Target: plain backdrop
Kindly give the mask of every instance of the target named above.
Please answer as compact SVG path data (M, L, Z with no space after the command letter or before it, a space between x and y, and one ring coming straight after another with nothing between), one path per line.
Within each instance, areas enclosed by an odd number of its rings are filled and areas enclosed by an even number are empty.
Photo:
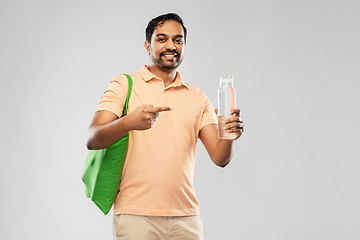
M112 212L105 217L86 196L81 178L87 151L86 146L87 130L98 102L113 76L126 72L136 72L149 61L144 46L144 31L149 20L163 13L176 12L182 17L188 30L186 56L179 70L185 81L204 90L215 106L219 76L233 75L237 96L237 105L241 110L245 125L245 133L236 143L236 153L231 163L224 169L214 166L199 140L195 176L195 184L206 240L353 240L360 239L360 153L359 149L360 119L360 46L360 2L356 0L324 0L184 1L89 1L1 0L0 5L0 102L1 106L0 213L0 240L19 239L112 239Z

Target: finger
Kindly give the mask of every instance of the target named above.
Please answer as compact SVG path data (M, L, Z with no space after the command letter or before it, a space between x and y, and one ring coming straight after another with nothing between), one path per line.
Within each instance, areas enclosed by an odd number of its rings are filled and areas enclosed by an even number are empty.
M243 129L237 128L233 128L231 129L227 129L226 132L231 133L242 133L243 131Z
M158 118L158 117L160 113L158 112L154 113L152 113L152 118L154 119Z
M243 131L244 127L244 123L240 122L233 122L226 124L224 127L225 130L234 129L242 129Z
M155 118L156 119L151 119L151 127L153 127L157 119Z
M218 113L218 108L215 108L214 110L217 115Z
M241 135L244 131L244 124L242 123L240 123L240 129Z
M147 109L148 112L153 113L157 113L165 111L170 111L173 109L170 107L160 106L162 107L154 107Z
M150 113L151 115L150 114L151 127L153 127L155 123L158 119L159 113Z
M234 122L242 122L242 119L237 116L231 116L233 117L229 117L225 120L225 124L231 123Z
M154 114L150 113L151 114L149 118L151 121L156 122L159 116L159 113L152 113Z
M234 122L232 123L226 124L224 127L225 130L236 129L238 129L243 128L244 124L238 122Z
M240 111L241 113L240 109L234 109L230 111L229 115L233 115L240 116Z
M231 130L226 130L227 133L240 133L240 136L243 132L243 130L241 129L229 129Z
M239 125L235 127L229 128L224 128L227 132L232 133L243 133L244 131L244 125L242 124Z

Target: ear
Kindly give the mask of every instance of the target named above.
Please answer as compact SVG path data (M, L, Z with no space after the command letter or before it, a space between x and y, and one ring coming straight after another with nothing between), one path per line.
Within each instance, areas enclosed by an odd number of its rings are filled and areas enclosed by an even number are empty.
M144 44L145 48L147 51L148 55L150 55L150 43L146 40Z

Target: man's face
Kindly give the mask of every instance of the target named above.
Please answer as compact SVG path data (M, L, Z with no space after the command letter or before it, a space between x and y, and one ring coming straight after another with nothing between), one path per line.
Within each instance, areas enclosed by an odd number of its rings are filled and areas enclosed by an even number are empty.
M162 25L158 25L154 31L151 39L151 43L146 42L145 46L150 56L150 64L154 64L158 67L164 70L168 70L175 69L180 65L183 59L185 51L185 47L184 32L181 24L176 21L172 20L166 20Z

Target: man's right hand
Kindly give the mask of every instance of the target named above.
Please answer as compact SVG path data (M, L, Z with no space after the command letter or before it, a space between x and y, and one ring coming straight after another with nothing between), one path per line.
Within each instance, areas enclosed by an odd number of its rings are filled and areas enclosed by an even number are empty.
M87 144L88 149L100 149L105 148L111 145L128 132L134 130L146 130L151 128L154 124L159 116L160 112L166 111L170 111L172 108L164 106L158 107L154 107L150 104L145 104L140 106L132 112L125 116L126 117L118 118L114 113L107 111L99 111L95 113L93 120L89 129L89 134Z
M129 130L146 130L151 128L155 123L159 116L160 112L167 111L172 111L171 107L162 106L160 107L155 107L154 108L152 104L145 104L141 105L136 109L132 112L126 116L126 120Z

